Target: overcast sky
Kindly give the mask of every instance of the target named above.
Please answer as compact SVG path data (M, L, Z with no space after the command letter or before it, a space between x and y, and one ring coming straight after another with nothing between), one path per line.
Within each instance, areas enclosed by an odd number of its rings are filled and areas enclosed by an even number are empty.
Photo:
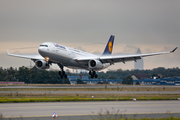
M30 60L19 58L10 57L6 55L7 48L13 53L32 53L37 52L39 44L49 41L75 48L87 51L87 52L101 54L105 47L110 35L115 35L115 40L113 49L113 53L136 53L138 47L140 48L142 53L168 51L180 46L180 0L74 0L9 0L0 0L0 65L4 68L12 66L12 67L29 66ZM173 67L180 67L180 47L175 53L166 55L150 57L144 59L144 69L150 69L158 67L172 68ZM107 69L114 70L121 68L124 69L134 69L134 62L124 64L118 63ZM29 49L21 49L26 47Z

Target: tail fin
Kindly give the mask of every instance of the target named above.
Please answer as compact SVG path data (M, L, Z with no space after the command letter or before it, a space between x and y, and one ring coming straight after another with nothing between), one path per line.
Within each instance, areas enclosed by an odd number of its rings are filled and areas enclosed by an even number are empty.
M105 49L102 55L110 55L112 52L113 47L114 39L115 36L111 35Z

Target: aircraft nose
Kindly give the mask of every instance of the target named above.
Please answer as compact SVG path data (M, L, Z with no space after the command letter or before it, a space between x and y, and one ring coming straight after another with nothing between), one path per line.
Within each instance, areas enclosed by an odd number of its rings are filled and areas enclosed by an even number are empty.
M39 47L38 50L39 53L45 52L45 48L43 47Z
M40 48L39 46L38 51L39 52L43 51L41 46Z
M47 53L45 48L43 47L39 47L38 50L39 54L44 57L48 55L45 54Z

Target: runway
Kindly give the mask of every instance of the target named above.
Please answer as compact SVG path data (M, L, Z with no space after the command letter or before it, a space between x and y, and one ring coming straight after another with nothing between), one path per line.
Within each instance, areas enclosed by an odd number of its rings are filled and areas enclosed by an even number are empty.
M80 119L78 118L86 117L84 118L91 117L97 117L99 113L104 114L108 111L111 113L117 113L119 110L118 114L134 115L138 116L139 115L148 115L152 116L153 114L159 116L158 114L165 116L165 115L172 114L180 117L180 101L135 101L137 102L129 101L112 101L114 102L108 101L105 102L63 102L33 103L1 103L0 106L0 113L2 113L4 117L8 118L23 117L25 120L38 118L39 119L43 119L47 118L47 119L51 118L52 112L56 112L59 117L57 118L63 118L68 120L73 117L73 119L76 118Z

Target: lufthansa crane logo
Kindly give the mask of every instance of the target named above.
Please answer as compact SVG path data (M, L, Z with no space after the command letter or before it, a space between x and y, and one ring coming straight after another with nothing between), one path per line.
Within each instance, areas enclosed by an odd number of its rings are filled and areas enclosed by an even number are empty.
M112 51L112 42L110 41L108 45L109 49L110 54Z

